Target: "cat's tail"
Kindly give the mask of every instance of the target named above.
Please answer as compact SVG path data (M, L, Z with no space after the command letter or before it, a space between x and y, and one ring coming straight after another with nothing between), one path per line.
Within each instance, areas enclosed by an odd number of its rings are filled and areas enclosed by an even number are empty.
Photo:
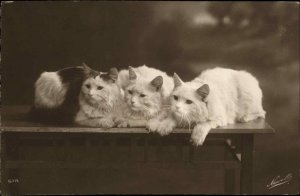
M34 104L36 108L53 108L57 107L63 103L67 90L67 85L63 84L61 79L58 73L56 72L43 72L37 80L35 84L35 91Z

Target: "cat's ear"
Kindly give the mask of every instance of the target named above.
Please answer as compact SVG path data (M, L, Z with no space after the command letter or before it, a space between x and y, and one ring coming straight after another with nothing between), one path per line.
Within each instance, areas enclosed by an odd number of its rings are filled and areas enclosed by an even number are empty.
M158 76L154 78L150 83L152 86L156 88L156 90L158 90L162 87L163 81L163 77L162 76Z
M83 62L82 65L83 68L85 73L88 74L92 72L93 71L87 64Z
M183 82L180 78L176 73L174 73L173 78L175 88L180 86L184 83Z
M133 71L133 67L129 66L128 68L129 72L129 80L131 81L135 81L137 78L137 76L134 70Z
M118 76L118 72L117 68L114 67L110 69L108 75L109 73L109 78L113 81L115 82L117 80Z
M203 99L205 99L208 95L210 91L210 89L208 85L206 84L203 85L199 88L196 90L197 94Z

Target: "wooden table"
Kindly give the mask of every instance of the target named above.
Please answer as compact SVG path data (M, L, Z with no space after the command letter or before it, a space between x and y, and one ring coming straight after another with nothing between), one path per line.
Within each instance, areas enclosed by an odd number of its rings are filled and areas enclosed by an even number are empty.
M2 195L27 194L37 194L34 192L26 192L22 186L23 180L20 171L32 168L40 168L49 169L58 168L63 169L74 168L92 168L99 169L114 168L131 169L138 168L142 169L149 168L173 169L192 168L196 170L201 168L212 169L224 168L224 193L242 193L251 194L253 186L253 174L254 138L256 134L269 134L275 131L262 119L258 119L254 121L246 123L240 123L211 130L203 146L199 147L195 147L189 142L190 132L188 129L177 129L168 136L162 137L154 133L148 133L143 127L131 128L113 128L109 129L82 127L75 126L71 127L47 127L44 125L31 122L27 119L26 115L29 109L29 106L3 106L1 109L2 114L1 139L1 147ZM220 160L202 160L212 155L205 157L206 149L210 146L221 146L224 151ZM57 194L70 193L73 192L53 192ZM91 192L83 192L87 194L91 194Z

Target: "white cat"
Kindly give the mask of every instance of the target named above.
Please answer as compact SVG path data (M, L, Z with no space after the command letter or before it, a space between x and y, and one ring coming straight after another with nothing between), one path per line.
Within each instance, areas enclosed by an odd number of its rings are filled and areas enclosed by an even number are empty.
M256 79L248 72L222 68L216 68L207 70L200 74L201 75L189 82L183 82L175 72L173 76L175 87L171 95L170 102L171 106L170 111L168 116L160 122L158 118L150 120L147 124L148 129L151 131L155 131L163 135L169 134L175 127L186 124L190 125L194 125L191 138L194 144L198 145L202 145L207 135L211 129L219 126L223 126L237 122L247 122L260 117L265 118L265 112L262 106L262 92Z
M87 79L83 82L80 94L79 95L79 102L80 108L75 118L75 123L82 125L110 128L116 125L125 126L120 123L123 123L122 118L122 107L124 107L124 103L122 91L116 83L118 76L118 72L116 68L111 68L107 74L102 72L95 74L89 75ZM88 69L88 67L85 68Z
M172 91L174 87L173 79L164 72L154 68L148 67L145 65L134 68L130 66L128 70L122 70L119 74L119 78L117 82L120 87L124 90L125 96L125 100L127 104L127 110L123 113L125 113L127 119L144 120L144 127L146 124L146 120L154 117L165 107L166 101Z

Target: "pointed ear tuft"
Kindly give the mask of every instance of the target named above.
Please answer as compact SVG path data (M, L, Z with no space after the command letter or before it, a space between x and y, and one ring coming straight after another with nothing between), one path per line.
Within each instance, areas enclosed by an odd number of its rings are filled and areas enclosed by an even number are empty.
M137 76L135 72L134 71L133 67L130 66L128 67L129 71L129 80L131 81L135 81L137 78Z
M180 86L184 83L183 82L180 78L175 72L173 76L174 86L175 88Z
M87 64L83 62L82 65L83 68L85 73L88 74L92 72L93 71Z
M156 90L158 90L162 87L163 81L163 77L162 76L158 76L154 78L150 83L152 86L156 88Z
M199 88L196 90L197 94L203 99L205 99L208 95L210 91L210 89L208 85L206 84L203 85Z
M114 67L109 70L109 75L110 79L113 79L111 80L116 81L118 77L118 72L117 68Z

